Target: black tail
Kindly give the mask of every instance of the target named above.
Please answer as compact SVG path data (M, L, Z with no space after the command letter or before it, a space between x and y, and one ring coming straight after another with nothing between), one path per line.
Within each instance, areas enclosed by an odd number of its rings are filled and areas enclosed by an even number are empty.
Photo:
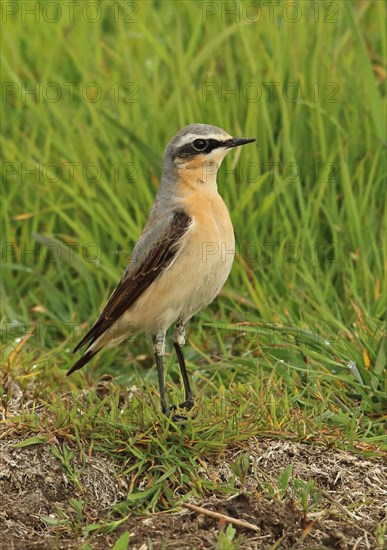
M66 374L66 377L70 375L74 372L80 369L92 359L102 348L98 348L100 349L94 350L86 351L84 355L78 360Z
M92 329L88 331L88 332L76 346L73 350L73 353L75 353L82 347L87 343L89 342L89 346L94 342L96 338L92 338L94 337L90 334ZM91 343L90 341L91 339Z

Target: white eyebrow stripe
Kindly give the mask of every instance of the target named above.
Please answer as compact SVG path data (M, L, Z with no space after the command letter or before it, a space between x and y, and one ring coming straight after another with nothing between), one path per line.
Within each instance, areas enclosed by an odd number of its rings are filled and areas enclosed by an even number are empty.
M183 136L175 143L175 147L179 147L190 143L194 140L197 139L214 139L221 142L232 138L227 134L215 134L201 135L189 133Z

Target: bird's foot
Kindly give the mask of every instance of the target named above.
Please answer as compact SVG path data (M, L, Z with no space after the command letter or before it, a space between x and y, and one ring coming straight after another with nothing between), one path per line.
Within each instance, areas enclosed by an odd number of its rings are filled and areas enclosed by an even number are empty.
M188 398L187 400L182 403L178 405L178 408L183 408L187 410L188 411L192 409L194 405L194 399L192 398ZM171 408L176 409L176 405Z
M174 405L163 410L163 413L168 416L172 414L171 419L174 421L188 420L186 415L179 414L179 413L175 414L175 411L179 409L185 409L188 411L192 409L194 405L194 400L192 399L187 399L187 400L180 404L178 406Z

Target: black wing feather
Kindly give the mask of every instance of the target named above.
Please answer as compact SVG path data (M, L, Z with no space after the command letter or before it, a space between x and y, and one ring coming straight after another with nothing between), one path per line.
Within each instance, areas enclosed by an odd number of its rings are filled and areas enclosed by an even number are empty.
M177 254L178 249L176 245L191 224L192 220L183 210L174 212L168 233L163 235L160 240L143 263L135 270L121 280L109 298L101 314L93 326L72 351L77 351L87 343L90 345L106 331L126 310L130 308L159 275L168 267ZM68 372L67 376L85 365L99 350L86 351L85 355L80 358Z

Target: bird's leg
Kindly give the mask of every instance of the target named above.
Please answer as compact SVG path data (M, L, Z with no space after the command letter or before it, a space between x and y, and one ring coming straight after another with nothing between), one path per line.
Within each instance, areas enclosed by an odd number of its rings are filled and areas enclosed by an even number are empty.
M194 397L190 385L185 363L184 354L183 356L182 347L185 342L185 329L184 325L182 321L178 321L175 327L173 335L173 341L177 356L180 369L182 375L185 392L185 401L179 406L189 410L193 407L194 403Z
M157 334L154 346L154 352L157 368L160 393L160 399L162 412L167 415L168 409L166 400L165 389L164 375L163 362L163 357L165 353L165 331L157 333Z

